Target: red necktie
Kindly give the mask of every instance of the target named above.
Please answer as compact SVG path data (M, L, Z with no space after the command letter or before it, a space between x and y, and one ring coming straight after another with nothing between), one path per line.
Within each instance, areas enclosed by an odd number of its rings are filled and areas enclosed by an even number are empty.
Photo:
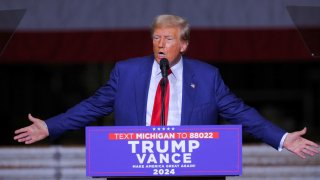
M161 124L161 93L162 95L161 85L160 85L164 78L162 78L159 83L157 87L156 95L155 97L153 109L151 120L151 126L160 126ZM167 80L166 91L164 99L165 99L165 125L167 125L168 110L169 104L170 89L170 85L169 80ZM168 76L172 73L171 69L169 69L168 72Z

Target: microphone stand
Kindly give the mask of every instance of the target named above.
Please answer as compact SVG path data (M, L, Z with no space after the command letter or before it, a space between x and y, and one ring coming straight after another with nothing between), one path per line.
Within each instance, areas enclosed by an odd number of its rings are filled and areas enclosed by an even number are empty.
M166 125L165 112L165 98L166 92L168 71L169 67L169 63L167 59L165 58L164 58L160 60L160 66L162 77L161 82L160 80L161 92L161 126L165 126Z
M161 88L161 93L162 91L161 96L161 126L165 126L166 125L165 120L165 99L166 91L167 81L167 77L163 77L160 84Z

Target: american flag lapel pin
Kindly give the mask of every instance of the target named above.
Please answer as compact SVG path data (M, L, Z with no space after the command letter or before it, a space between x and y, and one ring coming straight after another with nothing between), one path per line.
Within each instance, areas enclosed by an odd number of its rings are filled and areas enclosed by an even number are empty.
M191 83L190 86L194 89L195 88L195 84L193 83Z

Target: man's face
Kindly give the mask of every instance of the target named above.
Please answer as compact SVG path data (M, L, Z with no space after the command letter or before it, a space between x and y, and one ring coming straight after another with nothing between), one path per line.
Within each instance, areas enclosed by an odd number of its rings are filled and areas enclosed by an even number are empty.
M156 61L159 63L161 59L165 58L168 59L170 66L171 67L176 64L179 60L181 56L181 53L185 51L187 48L188 44L187 42L180 39L180 29L177 27L159 27L161 28L156 28L153 33L153 50Z

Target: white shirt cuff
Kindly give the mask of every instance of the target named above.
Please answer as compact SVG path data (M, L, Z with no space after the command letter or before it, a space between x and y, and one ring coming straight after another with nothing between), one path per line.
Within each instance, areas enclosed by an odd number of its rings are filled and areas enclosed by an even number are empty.
M288 134L289 133L285 133L282 138L279 145L278 150L278 151L282 151L283 149L283 145L286 138Z
M43 124L46 129L48 129L47 123L44 121L43 120L44 123ZM48 136L49 134L49 129L48 131Z

